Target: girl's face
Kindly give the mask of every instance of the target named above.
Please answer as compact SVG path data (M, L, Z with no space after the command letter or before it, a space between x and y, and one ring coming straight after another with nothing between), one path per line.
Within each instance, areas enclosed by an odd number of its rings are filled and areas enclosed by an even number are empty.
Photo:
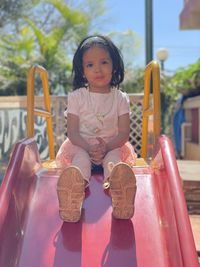
M90 48L84 53L83 58L83 70L85 78L86 78L89 85L89 89L91 92L106 93L110 91L110 84L112 77L112 69L113 71L112 61L110 56L108 52L104 49L100 47L96 46Z

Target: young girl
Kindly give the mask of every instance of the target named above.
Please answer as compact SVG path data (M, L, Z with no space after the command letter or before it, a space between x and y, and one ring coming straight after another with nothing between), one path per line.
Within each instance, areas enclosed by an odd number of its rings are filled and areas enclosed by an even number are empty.
M112 201L113 213L113 217L121 219L128 219L132 217L134 212L134 201L136 189L136 180L133 172L130 166L135 165L136 155L132 147L128 141L130 128L129 105L128 95L119 90L119 86L124 78L124 65L119 51L109 38L98 35L86 37L78 47L73 59L73 92L68 94L68 103L67 110L63 113L67 119L67 131L68 137L61 146L57 154L56 159L57 166L64 169L58 181L57 188L60 216L64 221L75 222L79 220L81 216L81 209L85 194L85 188L90 182L92 164L98 165L102 165L104 172L104 183L105 187L110 187L110 193Z

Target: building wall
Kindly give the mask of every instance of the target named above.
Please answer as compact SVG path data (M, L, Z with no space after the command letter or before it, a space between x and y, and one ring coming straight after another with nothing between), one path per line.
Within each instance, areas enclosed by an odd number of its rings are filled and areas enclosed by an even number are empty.
M195 97L189 98L185 101L183 106L185 110L186 120L186 125L188 125L188 127L186 128L182 128L182 136L185 137L182 141L184 149L183 158L189 160L200 160L200 96ZM187 129L187 134L186 132Z
M180 28L181 30L200 29L200 1L198 0L185 0L183 8L180 14Z

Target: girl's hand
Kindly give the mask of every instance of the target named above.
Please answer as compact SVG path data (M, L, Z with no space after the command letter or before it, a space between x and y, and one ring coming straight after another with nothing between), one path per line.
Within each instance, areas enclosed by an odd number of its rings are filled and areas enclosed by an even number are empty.
M97 144L93 145L89 145L89 147L88 152L90 156L95 155L93 154L97 153L99 145Z
M97 138L97 139L99 142L99 144L93 145L90 146L89 150L89 154L92 162L96 164L100 164L101 163L103 158L105 157L106 151L106 145L105 141L101 138Z
M101 153L99 148L99 144L94 144L96 145L90 145L89 148L88 152L90 157L91 161L96 164L100 164L101 162Z
M99 141L99 146L101 150L102 154L104 154L104 157L106 155L107 151L107 145L105 141L100 137L97 137L98 143Z

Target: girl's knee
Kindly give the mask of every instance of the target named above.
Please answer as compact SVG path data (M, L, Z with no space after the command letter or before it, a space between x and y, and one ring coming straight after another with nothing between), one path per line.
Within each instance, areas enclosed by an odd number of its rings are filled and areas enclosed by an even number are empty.
M117 163L120 161L121 161L120 155L120 151L119 149L115 149L110 151L109 151L104 158L103 163L103 165L108 164L110 162L112 162L116 164Z

